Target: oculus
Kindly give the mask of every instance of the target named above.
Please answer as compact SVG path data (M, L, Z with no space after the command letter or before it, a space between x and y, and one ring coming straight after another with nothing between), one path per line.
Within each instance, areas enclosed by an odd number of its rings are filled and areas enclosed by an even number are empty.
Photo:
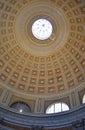
M39 40L45 40L49 38L52 34L53 28L51 22L46 19L38 19L35 21L34 22L32 26L32 33L36 39L37 38Z

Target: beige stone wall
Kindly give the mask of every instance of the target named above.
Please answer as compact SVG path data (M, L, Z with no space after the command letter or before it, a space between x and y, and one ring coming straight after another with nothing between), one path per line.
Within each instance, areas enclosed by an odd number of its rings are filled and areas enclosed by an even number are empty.
M30 106L32 112L37 113L45 113L46 110L48 106L56 102L56 103L59 102L63 102L67 104L70 108L70 109L80 105L82 104L82 100L85 93L84 83L81 87L80 85L80 88L76 89L72 91L72 89L69 93L69 90L67 93L56 95L55 97L53 96L49 97L45 97L41 96L42 97L36 97L36 99L34 95L34 97L29 96L28 94L28 96L21 94L23 95L19 95L19 93L13 92L12 91L5 88L4 87L3 85L3 89L1 85L0 87L0 103L6 105L6 106L10 106L12 104L16 102L23 102L27 104L29 105L27 106Z

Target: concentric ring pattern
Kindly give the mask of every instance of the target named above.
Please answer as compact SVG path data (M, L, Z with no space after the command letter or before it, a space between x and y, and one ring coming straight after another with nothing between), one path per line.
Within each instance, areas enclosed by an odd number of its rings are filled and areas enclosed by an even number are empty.
M44 1L36 0L0 0L0 84L3 84L12 90L28 94L41 95L41 94L50 96L51 94L53 95L68 91L70 89L74 89L79 86L83 82L85 82L85 0L42 0ZM39 18L46 18L52 22L54 28L52 36L48 39L43 41L38 40L32 35L31 28L32 23ZM38 44L41 43L43 42L43 44Z

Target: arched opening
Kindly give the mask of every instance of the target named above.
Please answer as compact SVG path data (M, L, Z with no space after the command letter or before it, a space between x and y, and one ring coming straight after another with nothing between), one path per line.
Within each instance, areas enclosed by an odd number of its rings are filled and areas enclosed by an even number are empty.
M12 104L11 103L10 107L15 109L19 112L21 113L24 112L31 112L31 109L30 108L26 103L22 102L16 102Z
M85 103L85 93L82 100L82 103Z
M69 106L66 104L62 102L58 102L60 103L55 103L50 105L46 110L46 114L55 113L56 113L69 110Z

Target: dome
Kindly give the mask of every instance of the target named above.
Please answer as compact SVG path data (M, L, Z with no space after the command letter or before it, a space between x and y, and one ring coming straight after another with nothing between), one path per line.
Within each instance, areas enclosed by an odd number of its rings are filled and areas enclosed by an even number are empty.
M21 101L21 100L26 102L32 108L32 112L44 112L47 107L52 103L56 101L60 101L63 102L68 103L69 107L71 108L75 106L80 105L82 96L85 92L85 0L42 0L44 1L36 0L0 0L0 87L1 103L6 105L10 105L15 102ZM75 101L72 100L75 99Z
M7 130L11 129L22 130L55 130L70 130L78 128L79 129L84 129L85 121L85 0L0 0L0 129Z

